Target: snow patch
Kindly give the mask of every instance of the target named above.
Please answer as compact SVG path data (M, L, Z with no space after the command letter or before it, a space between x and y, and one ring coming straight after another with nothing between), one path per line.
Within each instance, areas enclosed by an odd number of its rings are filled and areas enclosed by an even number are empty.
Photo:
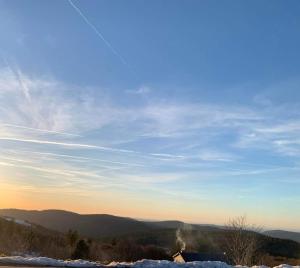
M7 221L12 221L18 224L29 227L32 226L31 224L23 220L11 218L12 217L2 217Z
M12 256L10 257L0 257L0 264L20 265L37 266L67 267L81 268L96 267L119 268L123 267L134 268L233 268L234 266L229 265L225 263L216 261L195 262L183 263L177 263L164 260L156 261L158 260L143 260L135 262L129 263L124 263L113 262L108 265L102 265L97 262L92 262L84 260L72 260L68 261L60 260L44 257L30 257ZM300 266L292 266L284 264L274 267L275 268L300 268ZM270 267L264 266L254 266L250 268L269 268ZM235 266L235 268L249 268L245 266Z
M184 263L177 263L163 260L159 261L155 260L142 260L137 262L129 263L118 263L114 262L108 265L108 266L112 267L116 267L143 268L249 268L251 267L243 266L232 266L227 264L227 263L216 261L199 261ZM300 268L300 266L292 266L284 264L279 266L273 267L274 268ZM250 268L270 268L268 267L263 265L261 266L253 266Z
M141 268L191 268L231 268L233 267L225 263L216 261L195 262L183 263L177 263L164 260L159 261L155 260L142 260L132 263L115 263L115 262L108 265L108 266L115 267L120 267Z
M99 265L95 262L91 262L83 260L76 260L68 261L60 260L44 257L28 257L16 256L12 256L10 257L0 257L0 263L18 265L40 266L64 267L93 267Z
M15 223L29 227L31 226L31 224L25 221L17 219L14 220Z

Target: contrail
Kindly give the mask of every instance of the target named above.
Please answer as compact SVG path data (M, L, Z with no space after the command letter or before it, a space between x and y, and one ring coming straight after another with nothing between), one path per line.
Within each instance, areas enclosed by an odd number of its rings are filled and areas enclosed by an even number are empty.
M138 153L132 150L118 149L108 147L104 147L100 146L87 144L75 143L70 143L60 142L45 140L28 139L9 137L0 137L0 140L12 141L29 143L42 144L51 145L55 145L67 147L77 148L94 149L98 149L103 151L107 151L123 153Z
M103 162L112 164L116 164L130 166L145 166L141 164L130 163L124 162L113 161L105 160L97 158L83 157L79 156L75 156L63 154L50 153L44 152L26 151L20 151L20 150L17 152L26 152L43 155L55 156L60 157L64 157L74 159L90 160L95 161Z
M2 140L7 141L11 141L29 143L37 144L54 145L73 148L92 149L100 150L105 151L120 153L139 154L143 156L143 157L150 158L158 159L159 158L155 158L161 154L144 154L141 152L132 150L120 149L95 145L78 143L69 143L46 140L32 139L31 139L12 137L1 137L0 135L0 141ZM176 158L182 158L182 156L180 156L174 155L172 158L172 155L166 154L162 154L166 157L171 158L169 159Z
M7 123L1 124L0 122L0 127L2 126L7 127L23 129L32 131L48 133L54 134L58 134L62 135L71 136L82 137L78 134L75 134L63 132L48 130L41 129L28 127L18 125L10 124L5 124Z
M92 29L97 35L105 44L111 51L114 55L118 57L124 65L132 71L131 67L129 65L125 59L118 52L111 44L108 40L106 40L102 33L98 30L98 29L83 13L79 7L74 4L72 0L68 0L68 1L70 4L79 15L81 16L88 26L90 26Z
M34 170L37 171L49 173L66 176L70 177L74 177L75 173L74 175L73 172L69 170L69 172L67 172L63 170L47 168L38 167L30 165L23 165L17 164L17 165L13 163L2 161L0 161L0 165L6 166L13 167L21 168Z
M0 149L0 152L11 153L27 153L33 154L50 156L59 157L64 157L72 159L77 159L97 161L112 164L124 165L129 166L139 166L141 167L146 165L133 163L125 162L113 161L96 158L87 157L77 156L65 154L61 154L45 152L32 151L24 150L4 150ZM1 154L0 157L2 157Z

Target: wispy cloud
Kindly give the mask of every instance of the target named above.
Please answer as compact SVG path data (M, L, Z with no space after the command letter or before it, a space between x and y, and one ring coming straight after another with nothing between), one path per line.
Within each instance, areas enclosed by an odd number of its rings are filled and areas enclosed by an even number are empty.
M18 163L19 164L13 164L13 163L9 161L10 162L5 161L1 161L0 164L8 166L18 168L35 170L36 171L49 173L58 175L66 177L64 176L73 176L73 174L67 172L62 170L58 170L46 168L36 167L38 166L26 165L22 164ZM20 162L20 160L16 161L19 162ZM17 160L12 160L15 161Z
M54 145L68 147L105 150L110 152L135 153L142 153L146 156L160 157L166 157L170 159L189 159L190 153L197 155L203 159L219 160L223 157L209 157L200 151L214 151L210 147L205 148L206 144L213 142L225 135L232 135L232 144L244 149L251 148L257 150L259 146L284 154L290 149L295 154L295 148L288 144L279 141L290 140L298 140L299 121L295 113L287 119L283 116L285 110L268 106L257 109L245 106L233 106L205 103L185 102L150 99L141 106L129 105L116 104L110 96L99 88L87 87L82 88L60 82L48 77L31 78L19 71L27 86L30 95L31 103L26 100L20 81L8 68L0 69L0 132L2 139L20 141L29 143ZM165 139L164 147L169 144L172 151L164 151L162 146L152 146L151 151L123 148L119 149L109 145L123 142L126 146L139 141L156 140ZM76 142L79 137L83 140L85 135L95 130L111 134L101 136L101 145L84 142ZM65 136L72 139L67 141L63 139L54 142L52 135ZM202 146L198 148L189 146L196 142ZM68 94L75 91L77 94Z
M9 62L5 57L2 57L12 75L16 78L17 81L20 86L20 88L24 95L25 99L29 102L31 102L30 89L28 85L28 80L24 77L22 72L21 72L19 68L15 67L13 68L11 64Z
M300 156L300 148L296 148L299 144L299 138L300 122L296 119L293 118L289 119L281 119L279 123L275 115L274 121L266 119L259 122L255 124L249 125L248 128L243 129L236 143L237 146L246 149L255 149L268 150L278 154L285 155L289 155Z
M49 156L56 157L60 159L67 158L79 160L93 161L112 164L118 165L131 166L136 166L141 167L145 165L140 164L124 162L115 161L111 161L103 159L87 157L85 157L70 155L62 154L45 152L27 151L22 151L18 150L18 152L34 154L45 156Z
M76 148L93 149L97 149L105 151L119 152L122 153L135 153L135 151L129 150L117 149L113 148L105 147L94 145L78 143L72 143L60 142L45 140L38 140L21 138L5 137L1 137L0 135L0 140L13 141L29 143L43 144L46 145L57 145L67 147Z
M57 134L61 135L68 136L80 137L80 135L76 134L74 134L63 132L47 130L35 128L28 127L16 125L10 124L0 124L0 128L1 126L5 127L21 129L37 132L48 133L53 134Z
M137 99L136 94L147 94L138 88L135 94L126 94L128 99L126 104L115 101L108 91L90 85L83 87L68 84L49 77L36 77L20 72L27 86L30 102L26 97L20 81L8 68L0 69L0 163L2 173L25 180L32 177L32 186L37 182L54 187L56 182L65 187L76 187L85 193L106 188L130 191L151 191L172 196L180 193L184 195L192 191L191 187L202 189L205 184L214 184L221 188L229 181L240 182L245 178L271 178L275 174L289 174L292 180L295 176L297 166L290 163L280 165L276 163L261 163L255 157L249 159L248 154L266 153L278 157L293 156L293 159L300 156L299 143L299 120L294 110L291 116L288 110L276 109L271 105L265 106L261 102L258 106L232 105L158 98L151 93L138 105L130 98ZM90 184L95 185L94 189L88 189ZM168 190L161 189L166 185Z
M142 157L144 153L144 155L147 156L170 158L184 158L184 156L175 155L169 154L163 154L149 153L149 154L131 150L113 148L94 145L89 144L75 143L60 142L47 140L38 140L22 138L8 137L1 137L0 135L0 140L8 141L38 144L47 145L54 145L73 148L90 149L94 149L103 151L107 151L117 153L127 153L140 154Z
M30 94L31 102L28 102L24 96L21 84L8 68L0 69L0 125L12 128L19 128L40 132L56 133L76 135L80 132L95 128L100 128L105 125L118 120L118 118L126 116L126 112L120 111L114 108L104 96L95 103L95 98L99 98L99 95L95 97L95 92L100 91L89 88L80 88L75 86L62 83L50 78L31 78L23 74L22 75L27 84L30 89Z
M141 86L140 88L136 89L126 90L126 93L140 95L145 95L151 92L151 89L149 87L145 86Z

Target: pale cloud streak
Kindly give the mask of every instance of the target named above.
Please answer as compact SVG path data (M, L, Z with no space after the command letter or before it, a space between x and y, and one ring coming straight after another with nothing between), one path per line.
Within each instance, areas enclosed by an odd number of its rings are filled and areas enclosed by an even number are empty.
M30 102L22 97L24 90L20 82L10 70L5 68L0 71L0 133L3 140L20 141L31 143L53 145L86 149L95 149L126 153L141 153L137 150L125 149L115 149L110 146L61 140L53 141L49 135L53 134L74 138L82 136L89 131L107 129L111 132L117 133L122 129L122 136L118 135L117 139L104 137L103 141L108 145L118 143L124 139L132 143L139 140L161 138L173 141L174 147L181 140L186 142L177 149L186 148L198 137L208 140L220 136L225 132L230 132L236 136L233 143L242 148L256 148L259 144L268 143L272 144L271 148L283 153L287 150L287 144L280 144L279 140L296 139L299 126L299 121L291 119L281 124L269 118L272 111L257 110L241 106L228 106L204 103L184 103L151 99L138 107L116 105L108 94L91 87L79 88L46 77L38 78L32 78L20 72L30 97ZM178 153L152 150L152 152L144 152L145 156L163 156L176 159L188 159L189 155ZM208 157L199 151L198 155L203 159L222 159L217 157ZM77 94L68 94L76 90Z
M111 148L93 145L88 144L74 143L59 142L46 140L38 140L21 138L7 137L0 137L0 140L13 141L29 143L43 144L46 145L56 145L61 146L74 148L93 149L97 149L105 151L119 152L122 153L135 153L135 152L130 150L126 150Z
M19 150L18 152L34 154L45 156L48 156L60 158L60 159L67 158L78 160L93 161L118 165L133 166L141 166L139 167L145 166L141 164L129 163L125 162L111 161L103 159L87 157L83 157L71 155L61 154L45 152L27 151L21 151Z
M28 127L22 126L11 124L1 124L0 127L3 126L3 127L14 128L27 130L35 132L39 132L52 134L56 134L68 136L80 137L80 135L76 134L74 134L63 132L47 130L35 128Z

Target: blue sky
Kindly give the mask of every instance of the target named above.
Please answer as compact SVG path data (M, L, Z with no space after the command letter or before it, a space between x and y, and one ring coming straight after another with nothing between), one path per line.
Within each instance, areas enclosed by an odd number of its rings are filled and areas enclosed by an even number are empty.
M15 206L29 208L62 208L85 212L109 213L142 218L164 219L169 218L197 222L223 223L230 217L246 214L250 221L263 226L299 230L300 175L300 34L299 1L94 1L2 1L0 5L0 181L2 192L15 197L2 201L2 207Z

